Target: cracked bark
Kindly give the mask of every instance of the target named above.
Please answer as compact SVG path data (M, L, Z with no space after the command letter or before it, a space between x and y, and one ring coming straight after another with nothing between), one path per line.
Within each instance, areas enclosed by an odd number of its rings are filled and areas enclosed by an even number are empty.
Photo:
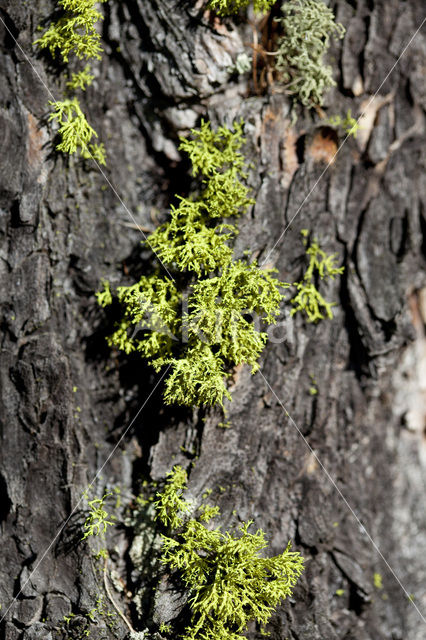
M426 96L421 66L426 47L424 31L419 33L385 83L381 84L423 18L421 0L337 2L337 16L347 29L346 38L331 51L339 86L327 95L327 113L368 112L357 140L349 140L323 178L324 161L335 148L335 133L320 129L318 119L302 113L292 125L287 97L277 91L258 98L248 87L248 77L232 78L226 70L252 36L248 25L210 20L199 4L164 0L126 0L104 4L104 56L83 102L109 153L107 176L139 225L150 229L166 211L173 194L189 190L188 168L178 152L178 137L205 117L217 124L245 117L248 156L254 165L250 178L257 204L240 224L238 251L249 246L253 253L275 265L285 281L299 278L302 268L301 228L310 228L328 251L337 251L345 267L345 276L329 285L328 297L339 302L333 321L313 326L287 316L262 356L262 377L241 369L234 378L229 430L218 430L219 412L188 412L162 406L158 389L138 414L157 379L141 362L109 352L103 340L109 328L93 297L103 276L118 284L144 271L139 242L141 237L119 200L93 165L55 154L47 121L48 86L56 98L64 87L63 72L31 49L36 27L52 13L53 2L2 0L0 64L1 161L0 166L1 426L0 515L2 537L0 567L1 634L8 640L81 635L88 626L92 638L124 637L128 630L120 618L112 631L101 614L92 625L87 617L100 593L112 611L101 574L80 534L85 515L80 496L136 415L130 429L94 484L94 493L120 485L123 506L137 493L142 474L158 481L175 462L189 466L194 455L199 456L190 474L190 492L198 498L206 487L226 487L219 499L225 527L235 509L241 519L253 518L266 531L274 553L279 553L291 537L307 559L307 567L291 601L284 603L272 620L272 639L419 640L424 636L422 621L313 454L319 458L422 612L426 611L424 579L426 542L423 486L425 475L425 306L424 119ZM174 606L162 591L155 607L147 567L140 564L150 551L150 524L143 523L136 538L130 527L115 526L109 535L108 586L136 630L144 630L152 618L166 621ZM311 194L277 246L273 247L311 190ZM373 587L374 572L383 575L383 590ZM317 381L318 395L310 396L311 376ZM62 618L72 612L75 616L67 629Z

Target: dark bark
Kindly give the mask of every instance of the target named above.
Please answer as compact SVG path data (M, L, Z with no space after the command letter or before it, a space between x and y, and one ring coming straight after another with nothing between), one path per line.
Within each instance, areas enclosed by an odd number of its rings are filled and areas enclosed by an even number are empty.
M426 614L424 582L426 537L423 485L425 477L424 326L425 247L424 114L426 98L422 68L426 46L424 32L417 35L385 83L381 84L422 20L422 0L337 2L337 16L347 29L346 39L331 51L339 86L327 95L327 113L358 112L378 90L358 139L349 139L326 174L318 154L335 142L320 140L319 119L303 112L292 126L289 100L274 87L264 96L255 96L246 79L231 79L226 69L252 35L247 24L223 26L207 17L196 3L171 0L126 0L104 4L104 56L83 102L109 153L106 174L116 193L92 164L56 154L47 120L48 100L61 95L64 73L31 47L38 25L51 15L53 3L3 0L1 8L0 88L1 148L0 174L1 424L0 515L2 537L0 571L1 632L5 638L81 637L99 593L113 611L98 564L81 538L84 519L82 493L136 415L134 422L94 484L93 495L120 485L123 508L138 491L142 475L159 481L175 462L189 467L192 495L223 485L227 490L219 500L225 527L235 509L241 519L253 518L271 541L271 552L279 553L291 537L308 563L292 600L283 604L272 621L272 639L419 640L424 637L424 623L347 506L353 509L422 613ZM110 329L93 296L104 276L115 284L132 281L144 269L139 240L123 201L139 226L153 228L152 206L163 216L174 194L189 191L188 165L178 155L178 139L203 116L215 124L245 117L248 156L254 165L250 178L257 202L252 212L240 221L239 250L248 247L263 260L308 194L313 191L268 259L288 282L300 277L304 250L299 238L302 227L312 230L329 252L337 251L346 271L328 287L328 297L337 301L334 319L314 326L285 314L282 341L268 343L262 358L261 373L252 378L246 367L236 372L229 413L232 429L218 429L219 411L191 412L161 405L161 386L138 412L159 379L138 360L111 353L103 339ZM122 525L109 530L107 580L115 600L138 631L169 616L170 602L165 595L156 604L142 565L151 553L147 541L140 559L141 533ZM97 623L89 625L92 637L124 637L128 630L120 618L112 631L99 614ZM383 590L373 587L374 572L383 575ZM310 396L311 375L317 381L318 395ZM67 630L62 617L72 612L76 614ZM113 590L121 580L125 590Z

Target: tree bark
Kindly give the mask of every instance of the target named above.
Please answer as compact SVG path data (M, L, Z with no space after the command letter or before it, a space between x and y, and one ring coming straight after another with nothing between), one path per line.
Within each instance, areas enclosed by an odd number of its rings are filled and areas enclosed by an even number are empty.
M248 75L235 77L226 70L252 39L252 29L245 20L218 21L197 3L174 0L125 0L103 4L103 55L82 103L108 151L107 169L102 175L93 164L56 153L51 128L47 123L48 101L63 95L65 70L32 47L37 27L51 16L56 3L1 0L0 91L0 224L1 370L0 375L1 491L0 630L6 640L66 637L122 638L130 631L118 613L112 629L106 611L121 610L135 631L156 633L156 623L172 618L172 598L162 591L154 602L155 580L149 574L155 525L127 514L144 478L158 482L177 462L190 470L190 493L197 498L209 487L215 489L224 528L236 519L254 519L270 541L269 553L280 553L291 538L306 559L306 569L292 597L279 608L269 628L275 640L419 640L424 637L426 530L424 489L426 459L425 422L425 236L424 117L426 98L423 72L426 43L424 29L410 42L423 17L421 0L337 0L336 17L347 29L345 40L333 45L330 56L338 86L327 94L326 114L366 113L358 137L345 142L328 169L327 163L344 139L339 132L322 128L319 116L300 109L294 123L289 99L276 83L259 97ZM337 302L332 319L313 325L286 310L261 359L261 372L252 377L246 366L234 372L232 402L227 407L231 429L219 429L220 410L190 411L162 405L160 379L138 359L111 352L104 340L112 326L93 298L103 277L115 284L131 283L147 267L140 241L165 215L174 195L190 192L189 166L178 151L179 139L204 117L216 125L244 118L255 207L241 222L236 251L246 250L277 268L282 279L292 283L303 274L304 249L299 232L306 227L328 252L336 252L346 271L326 287L327 298ZM82 539L87 502L80 497L90 483L89 499L120 487L121 506L113 507L119 523L109 528L106 545L111 555L105 568ZM248 636L261 638L254 627ZM317 393L308 393L314 379Z

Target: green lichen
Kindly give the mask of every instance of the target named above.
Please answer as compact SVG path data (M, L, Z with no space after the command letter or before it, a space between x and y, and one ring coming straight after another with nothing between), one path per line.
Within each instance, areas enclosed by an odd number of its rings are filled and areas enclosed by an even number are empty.
M85 159L91 159L95 161L100 165L106 165L106 152L104 144L100 143L101 144L89 144L87 148L81 150L81 156Z
M194 518L182 515L191 511L191 503L187 502L186 507L182 508L182 493L186 485L186 472L178 465L169 474L164 491L157 494L157 516L170 531L170 535L163 535L162 562L179 575L183 584L189 591L189 605L191 613L191 622L180 637L184 640L242 640L248 624L253 620L264 627L280 603L291 594L295 585L303 570L303 559L298 552L292 552L290 542L282 554L267 559L261 555L268 545L263 531L249 532L252 521L241 524L237 531L220 532L220 527L212 528ZM209 516L216 517L220 514L218 507L206 507L204 514L210 509ZM178 497L174 501L169 498L174 491ZM177 522L177 527L170 526L171 521Z
M179 208L171 207L170 221L160 227L149 237L148 244L162 262L171 265L182 271L193 271L199 276L207 270L214 271L231 260L232 250L227 243L236 233L236 229L233 225L223 224L213 227L206 225L206 204L202 201L195 202L188 198L180 198Z
M95 560L101 560L99 559L106 560L109 558L109 554L107 549L104 547L103 546L100 550L95 553L94 552L94 556Z
M213 506L205 504L202 504L198 510L200 513L199 519L204 522L208 522L212 519L220 515L220 510L218 506Z
M102 48L100 44L100 35L96 28L96 23L104 17L95 7L97 0L58 0L58 4L64 12L57 22L52 23L42 37L32 43L42 49L48 49L53 57L59 52L64 62L68 62L71 55L75 56L79 59L99 59ZM85 159L92 159L100 165L106 165L106 154L104 144L93 143L92 139L97 137L97 133L89 124L77 97L68 97L61 101L49 102L54 109L49 118L50 121L55 120L60 124L59 133L61 140L56 149L68 154L73 154L77 152ZM66 83L67 94L78 89L85 90L92 82L94 77L90 72L90 66L86 65L82 70L73 72Z
M91 621L89 622L99 625L100 618L103 618L107 625L110 630L112 630L117 627L117 615L109 610L108 606L105 602L105 598L102 594L98 594L96 598L95 605L87 614L87 618Z
M105 500L113 493L105 493L102 498L94 499L88 502L89 512L87 517L83 526L85 532L82 538L83 541L90 536L99 536L103 537L108 527L113 525L114 516L110 516L104 507Z
M79 153L82 157L87 159L93 157L96 159L99 164L105 164L105 150L103 144L91 144L91 140L98 135L96 132L89 124L77 98L67 99L61 101L49 102L53 109L49 117L49 121L56 120L59 125L58 133L61 137L61 141L56 147L57 150L69 154Z
M171 367L165 382L164 402L192 406L222 404L224 398L231 398L225 385L231 366L248 363L254 373L258 367L257 361L267 339L267 334L255 328L252 316L259 317L264 324L271 324L276 320L283 295L279 289L288 285L277 280L272 269L260 269L255 262L235 259L230 243L237 233L236 227L222 219L243 214L252 202L245 181L247 174L244 158L240 151L244 141L242 123L235 123L232 130L224 126L213 132L208 122L203 122L200 129L192 131L192 140L183 139L180 148L187 153L192 163L193 175L201 180L199 192L191 197L181 198L178 206L171 209L170 220L149 236L146 243L169 270L173 279L156 272L152 275L144 275L135 285L117 288L117 298L123 309L122 319L108 342L127 353L138 351L158 371L165 366ZM104 290L97 294L99 305L108 306L112 301L109 285L104 283Z
M383 579L381 574L379 573L374 573L373 580L374 587L377 589L383 589Z
M334 115L330 116L326 122L332 126L338 128L342 129L347 136L352 136L356 138L360 126L357 120L353 117L350 108L344 118L339 115Z
M331 67L325 64L324 57L329 47L331 35L341 39L345 31L343 26L335 22L334 13L320 0L289 0L282 5L283 18L276 20L282 24L284 35L279 39L277 52L276 65L277 70L281 72L283 81L286 85L288 93L307 107L311 107L322 104L325 91L336 84L333 79Z
M211 176L216 170L222 173L235 167L239 176L245 176L245 163L244 156L239 152L245 140L243 134L243 125L242 121L234 123L232 130L225 126L219 127L216 131L212 130L210 123L206 121L202 121L200 128L191 131L192 135L191 139L182 138L181 141L180 149L186 152L191 162L194 176L201 174L205 176Z
M102 281L103 290L96 293L97 302L100 306L105 307L112 304L113 300L113 296L110 287L109 283L106 279Z
M163 492L157 492L158 500L154 503L157 511L156 518L161 520L164 525L173 529L180 527L183 523L183 514L189 511L190 507L189 503L183 498L183 493L186 488L187 480L187 473L181 466L175 466L173 470L167 474L168 479Z
M71 637L76 640L83 640L91 637L91 630L90 625L94 625L98 628L105 624L111 632L115 631L117 627L117 615L109 610L104 597L102 594L91 595L95 598L95 604L93 608L86 612L79 612L78 617L76 613L69 613L69 615L64 615L62 619L63 625L59 625L58 629L66 637Z
M234 74L241 75L249 71L252 67L252 57L248 55L244 52L237 55L235 62L231 65L227 67L228 73Z
M208 6L221 16L225 16L237 13L241 9L247 8L251 2L251 0L210 0ZM255 12L265 12L269 10L275 2L277 0L253 0L253 7Z
M337 254L328 254L322 250L317 241L315 239L306 250L306 254L309 258L309 264L302 280L294 283L298 293L290 301L294 308L291 310L291 315L301 312L307 314L309 322L316 322L326 317L333 318L332 308L336 303L326 301L317 288L318 280L323 280L328 278L333 279L336 275L340 275L344 272L344 267L337 267L335 263ZM304 244L308 246L308 231L305 229L301 232L304 238Z
M71 154L75 152L82 147L86 147L93 137L98 137L95 131L88 123L86 117L82 111L79 102L76 98L53 102L49 102L53 109L48 121L56 120L60 126L59 131L62 141L56 148L61 151Z
M315 382L313 382L311 386L309 388L309 394L312 396L314 396L318 394L318 389Z
M96 29L96 23L104 17L95 7L98 1L103 2L107 0L58 0L58 5L65 11L57 22L51 24L47 31L33 43L42 49L48 49L54 58L58 51L67 63L71 54L80 59L100 59L102 48L100 44L100 35Z

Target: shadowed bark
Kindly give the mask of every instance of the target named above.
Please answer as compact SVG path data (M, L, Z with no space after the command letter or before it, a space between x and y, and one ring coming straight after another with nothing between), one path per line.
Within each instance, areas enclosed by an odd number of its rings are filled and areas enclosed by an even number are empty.
M55 153L47 101L61 97L65 84L65 69L30 46L56 6L51 1L0 1L0 281L1 355L0 388L0 524L2 537L0 563L1 635L8 640L68 637L123 638L129 630L118 614L111 629L112 598L136 631L155 630L183 608L163 582L155 602L154 524L128 513L144 477L158 482L178 462L190 470L189 490L196 499L210 486L222 510L224 530L231 521L253 519L271 542L270 553L280 553L290 538L306 559L306 569L293 595L276 613L269 628L274 640L422 640L426 610L426 520L424 496L426 457L425 363L426 359L424 116L426 97L424 80L425 30L403 51L423 19L422 0L340 0L332 5L348 32L329 52L338 85L326 97L326 115L367 112L357 139L349 138L325 174L324 170L343 139L341 132L322 127L319 116L300 110L294 123L289 100L277 84L257 96L249 75L234 76L227 69L253 38L248 22L215 19L198 3L169 0L109 0L103 8L103 60L93 65L95 80L81 101L109 154L104 176L89 162ZM239 223L238 252L249 248L258 259L276 267L285 282L299 280L305 265L300 229L308 228L327 252L337 252L346 272L326 287L327 299L337 301L333 318L311 326L300 315L290 318L288 305L261 359L261 372L252 377L247 367L236 370L232 382L233 402L227 405L231 429L219 429L220 410L194 411L162 406L159 378L139 359L111 352L105 342L113 320L98 308L94 295L104 277L115 285L132 282L147 266L139 240L163 218L174 194L186 195L192 186L187 162L178 151L179 139L203 117L215 125L245 118L246 156L253 165L249 179L257 205ZM95 477L90 497L120 488L120 505L109 499L109 508L118 518L117 526L109 528L106 545L111 555L106 565L93 557L89 544L81 541L88 506L81 493ZM261 638L254 626L247 636Z

